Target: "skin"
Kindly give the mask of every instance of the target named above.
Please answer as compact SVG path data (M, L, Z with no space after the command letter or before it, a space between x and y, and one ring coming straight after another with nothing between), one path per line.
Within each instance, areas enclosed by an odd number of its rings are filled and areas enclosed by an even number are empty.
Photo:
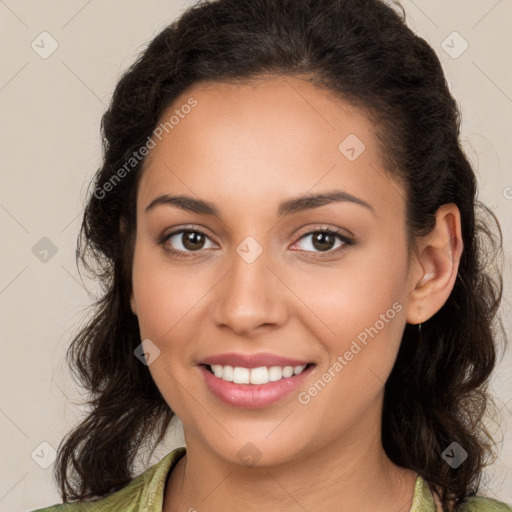
M142 340L150 339L161 352L148 368L167 403L183 423L187 452L168 479L164 497L164 512L196 510L349 511L409 511L417 473L397 466L384 453L380 435L384 384L393 367L406 323L424 322L443 306L453 287L462 250L459 212L455 204L445 205L437 211L435 228L429 236L417 241L417 254L410 258L407 253L404 191L385 174L371 122L351 105L298 78L270 76L254 84L199 83L181 95L161 118L166 119L193 95L199 104L157 143L146 160L137 195L137 227L133 266L132 311L138 316ZM252 354L267 352L311 361L316 365L300 390L267 407L251 410L225 405L209 391L196 365L203 357L226 352ZM397 302L402 308L307 405L299 403L297 393L309 389L366 328L374 325ZM279 218L277 208L283 200L336 189L345 191L370 204L373 210L352 202L336 202ZM161 194L187 195L216 204L221 216L193 213L168 204L144 209ZM356 242L335 253L344 242L336 238L328 248L315 247L311 233L333 228ZM189 246L180 234L159 245L162 236L191 226L206 233L203 245ZM356 134L367 148L352 162L337 147L350 134ZM264 252L249 264L235 250L248 235L254 238ZM248 441L256 447L261 459L253 466L246 466L237 454ZM191 253L189 258L172 257L164 247Z

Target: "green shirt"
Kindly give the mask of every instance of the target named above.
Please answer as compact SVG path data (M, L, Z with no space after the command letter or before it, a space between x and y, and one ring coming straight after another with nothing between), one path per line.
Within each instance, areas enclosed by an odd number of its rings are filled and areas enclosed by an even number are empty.
M179 447L170 452L158 462L134 479L124 488L109 496L95 502L90 502L54 505L46 508L36 510L31 512L162 512L163 498L167 476L186 452L185 447ZM465 504L459 508L457 512L512 512L512 508L504 503L490 498L478 496L469 498ZM419 475L416 479L412 507L409 512L436 512L434 500L427 483Z

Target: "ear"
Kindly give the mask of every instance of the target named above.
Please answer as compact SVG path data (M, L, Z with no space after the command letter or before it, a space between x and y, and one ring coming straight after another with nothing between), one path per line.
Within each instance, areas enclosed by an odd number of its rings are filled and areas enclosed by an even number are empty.
M407 322L411 324L418 324L426 321L441 309L448 298L454 286L463 249L460 214L458 207L452 203L441 205L436 213L435 226L430 234L423 238L418 244L415 265L411 266L411 286L412 290L409 294L406 315Z

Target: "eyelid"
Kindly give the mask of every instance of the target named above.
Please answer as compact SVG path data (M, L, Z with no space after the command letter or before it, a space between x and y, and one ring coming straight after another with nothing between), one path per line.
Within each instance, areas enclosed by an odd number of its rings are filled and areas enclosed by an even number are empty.
M348 230L330 226L325 224L319 224L317 225L309 226L303 230L299 230L298 234L296 234L297 240L305 236L318 232L330 232L350 241L355 241L355 236Z
M355 238L352 234L348 235L343 233L340 228L335 228L324 225L309 226L304 232L300 232L296 236L296 241L291 244L295 245L307 236L320 232L327 232L337 237L344 243L340 247L326 251L309 251L299 250L299 252L304 252L308 254L317 255L312 257L332 256L352 245L356 243ZM174 236L187 231L199 233L203 235L216 245L212 238L202 226L192 225L184 225L178 227L167 233L165 233L159 238L158 243L164 246L164 250L171 254L185 257L204 254L205 249L200 249L196 251L186 251L166 248L165 244L170 237Z
M309 257L320 259L335 256L356 243L354 236L345 234L343 232L340 228L335 228L323 225L319 225L317 226L309 227L306 231L297 235L297 240L291 245L293 246L300 242L303 239L308 236L313 235L316 233L328 233L338 238L342 243L342 245L336 248L330 249L326 251L309 251L299 250L298 252L309 254Z
M190 254L191 255L203 253L204 252L203 248L197 251L186 251L171 249L165 247L166 242L173 236L187 232L192 232L199 233L203 235L211 241L215 245L219 245L214 242L209 234L207 229L201 226L193 225L184 225L173 229L169 232L165 232L157 239L157 244L164 246L164 250L168 252L173 254L184 255Z

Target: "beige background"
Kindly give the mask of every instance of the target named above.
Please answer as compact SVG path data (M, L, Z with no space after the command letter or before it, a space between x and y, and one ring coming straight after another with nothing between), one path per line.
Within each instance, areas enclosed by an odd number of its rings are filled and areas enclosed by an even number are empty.
M52 482L52 451L84 411L74 404L81 398L65 367L64 353L90 299L79 279L74 260L75 242L88 180L100 162L99 121L119 76L151 38L191 2L163 0L139 1L102 0L62 1L0 0L0 29L2 65L0 69L1 153L0 223L2 236L0 279L0 303L2 334L0 421L2 449L0 459L0 511L26 511L61 501ZM510 337L511 333L512 175L511 169L512 69L510 51L512 44L512 1L506 0L403 0L410 26L436 49L463 114L462 134L465 147L477 170L482 199L494 210L502 224L506 254L505 300L501 311ZM512 358L510 351L497 368L492 384L503 414L500 457L487 474L480 493L512 503ZM155 461L180 441L180 426L153 458ZM49 252L44 263L32 250L50 247L47 237L58 252ZM44 59L40 55L54 44L59 44L54 53Z

